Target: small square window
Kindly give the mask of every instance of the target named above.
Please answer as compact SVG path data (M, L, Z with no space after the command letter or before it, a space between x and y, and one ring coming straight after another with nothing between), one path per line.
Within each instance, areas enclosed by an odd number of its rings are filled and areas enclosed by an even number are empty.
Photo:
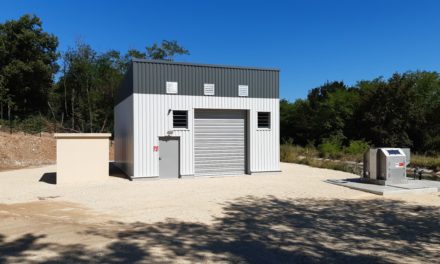
M270 112L258 112L258 128L270 128L270 122L271 124L270 116Z
M188 111L182 111L178 110L180 111L173 111L173 128L188 128Z

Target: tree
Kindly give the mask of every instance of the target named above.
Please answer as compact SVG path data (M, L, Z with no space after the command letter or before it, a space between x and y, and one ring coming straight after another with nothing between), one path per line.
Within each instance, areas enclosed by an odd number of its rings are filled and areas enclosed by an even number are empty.
M414 147L425 152L431 152L435 151L440 152L440 119L437 117L440 109L440 78L437 72L419 72L413 72L405 73L404 77L413 84L411 87L413 96L411 99L413 107L413 118L408 133L413 142Z
M53 102L50 104L58 119L64 127L69 127L71 131L94 132L112 131L113 127L113 109L115 101L116 91L123 77L132 58L145 58L148 54L135 50L129 50L126 55L121 56L120 52L113 50L102 53L95 52L91 46L81 42L77 42L75 47L70 49L62 55L62 62L61 75L57 84L55 91L51 96ZM179 52L179 50L165 52L166 56L170 57ZM167 45L165 49L170 49Z
M328 82L321 86L311 90L305 100L299 99L292 103L282 100L280 104L280 114L281 136L284 140L291 138L295 143L303 145L314 142L315 146L325 142L328 146L329 140L336 139L343 145L347 146L357 140L365 140L376 146L393 146L398 147L405 146L410 147L415 151L422 151L428 153L440 153L440 147L440 77L437 72L408 72L401 74L395 74L387 80L381 77L371 80L364 80L359 82L353 87L347 87L343 82Z
M189 55L189 51L184 48L178 44L175 40L171 41L163 40L160 46L158 46L155 42L151 47L147 47L147 57L154 60L173 60L175 55Z
M89 123L89 132L93 132L93 124L94 118L92 113L93 111L93 105L91 101L91 92L94 88L95 76L93 62L96 56L96 52L88 45L78 42L77 43L75 48L70 48L63 56L63 66L62 70L63 74L59 80L60 87L59 91L63 92L64 109L65 117L69 119L71 126L71 130L86 131L86 124Z
M398 147L413 147L413 142L408 133L411 123L415 117L415 110L413 102L414 98L414 91L412 90L413 82L407 79L405 75L395 74L386 82L381 79L377 79L369 83L365 82L363 83L367 88L361 89L362 102L357 115L360 119L359 129L364 138L370 141L376 146L381 147L385 146Z
M135 49L130 49L127 53L126 58L128 62L133 58L147 59L156 60L166 60L173 61L175 55L190 55L189 51L181 46L175 40L169 41L164 39L160 45L155 43L151 46L146 48L146 53L140 51Z
M63 56L63 61L62 74L57 85L56 91L53 97L55 101L54 106L60 114L59 117L65 127L69 126L71 130L85 132L95 132L112 131L113 127L113 110L116 90L126 69L126 64L125 60L118 51L113 50L100 54L93 50L89 45L77 41L76 46L68 50Z
M126 57L129 58L134 58L145 59L146 57L146 53L141 52L135 49L132 49L128 50Z
M53 78L58 68L56 62L58 55L56 51L58 44L58 40L54 35L44 32L41 21L37 16L25 15L17 20L10 20L0 25L0 104L1 118L6 110L9 119L13 113L21 117L38 113L46 114L49 91L53 84Z
M288 102L288 101L284 99L280 101L280 128L281 140L286 141L290 139L296 144L305 145L309 143L314 141L314 139L311 135L311 131L313 130L313 125L310 118L311 110L307 100L303 100L299 99L292 103Z
M312 112L310 118L312 119L313 127L311 133L317 142L321 141L324 138L328 138L336 136L342 140L347 138L347 134L351 133L347 129L350 125L352 121L354 111L356 108L359 100L357 90L349 88L342 82L327 82L324 85L314 89L308 94L308 99Z
M110 133L113 129L113 123L114 119L113 117L115 101L117 89L126 71L126 66L119 52L112 50L99 55L95 63L97 78L97 95L99 100L95 101L96 111L96 117L99 121L100 127L96 127L98 132L109 131Z

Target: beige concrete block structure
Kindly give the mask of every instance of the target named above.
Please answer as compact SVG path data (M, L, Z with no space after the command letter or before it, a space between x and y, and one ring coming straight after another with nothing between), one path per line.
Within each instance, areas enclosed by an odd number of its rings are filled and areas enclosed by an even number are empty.
M57 184L75 183L99 181L107 179L109 175L109 139L112 135L109 133L57 133L53 136L57 139L57 175L56 180Z

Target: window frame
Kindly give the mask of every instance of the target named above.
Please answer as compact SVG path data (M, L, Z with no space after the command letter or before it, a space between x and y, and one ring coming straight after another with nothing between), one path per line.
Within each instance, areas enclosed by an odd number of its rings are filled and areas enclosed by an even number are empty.
M189 128L189 111L187 110L172 110L172 129L175 130L188 130ZM184 112L186 117L185 124L185 126L175 126L175 112ZM178 120L181 121L183 120Z
M257 114L257 129L260 130L270 130L272 127L271 112L269 111L258 111ZM267 126L260 126L260 114L267 114L267 121L266 119ZM262 123L261 125L263 125Z

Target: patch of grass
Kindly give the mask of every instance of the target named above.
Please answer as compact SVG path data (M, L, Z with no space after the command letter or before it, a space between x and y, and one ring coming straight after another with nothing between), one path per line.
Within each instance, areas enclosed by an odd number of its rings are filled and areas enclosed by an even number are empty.
M318 157L319 152L314 148L310 147L303 147L291 144L287 143L289 144L282 144L280 147L280 155L281 161L287 162L298 163L302 160L312 157Z
M323 155L316 148L312 147L302 147L289 143L280 145L280 153L281 161L285 162L301 164L319 168L323 168L337 170L351 173L360 174L361 170L357 164L348 164L341 161L337 161L325 159L319 159L319 157Z
M414 167L421 167L430 169L435 171L439 171L440 169L440 156L433 156L415 155L411 155L411 166Z
M307 165L314 167L342 171L359 175L361 175L362 169L362 167L356 164L349 164L339 161L325 160L311 159L307 159L302 162L302 164Z
M368 143L361 141L352 141L349 146L342 150L333 142L328 142L320 145L319 150L313 146L303 147L295 145L291 143L281 144L280 149L280 155L281 161L306 165L314 167L331 169L353 173L360 175L361 173L361 167L357 164L349 164L345 161L353 161L357 163L362 162L363 158L363 154L368 148ZM426 168L435 171L440 171L440 156L411 155L411 167L417 167ZM329 158L331 159L318 159L321 157ZM435 174L433 178L438 178ZM333 160L337 158L338 160Z

